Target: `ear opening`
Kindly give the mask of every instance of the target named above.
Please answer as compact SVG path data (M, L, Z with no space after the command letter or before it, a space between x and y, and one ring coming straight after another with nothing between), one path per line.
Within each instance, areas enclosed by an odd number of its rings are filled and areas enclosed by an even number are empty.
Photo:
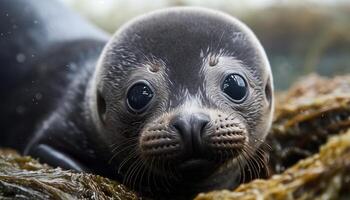
M102 95L100 91L97 91L97 109L100 120L104 123L105 123L106 115L106 102Z
M272 94L273 96L272 91L271 81L270 78L269 78L266 83L265 88L265 96L267 101L269 105L269 107L271 107L272 101Z

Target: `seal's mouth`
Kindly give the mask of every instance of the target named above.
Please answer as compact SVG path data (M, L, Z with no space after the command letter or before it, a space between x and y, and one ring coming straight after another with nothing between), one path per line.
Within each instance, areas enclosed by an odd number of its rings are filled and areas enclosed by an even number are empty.
M140 153L145 162L154 172L164 176L169 176L170 173L168 169L174 170L173 174L181 180L186 180L191 183L195 180L199 181L208 178L214 174L228 161L234 158L242 152L248 141L248 136L246 126L239 117L221 114L217 116L209 116L206 111L199 113L195 113L175 114L171 120L166 121L161 117L156 121L149 124L143 130L140 135L139 146Z
M177 169L183 176L185 178L187 177L194 180L197 179L201 179L207 176L216 170L219 165L217 162L211 161L204 159L191 159L187 160L178 165Z
M180 170L189 170L198 168L202 168L206 166L211 163L210 161L202 159L192 159L188 160L180 164L179 167Z

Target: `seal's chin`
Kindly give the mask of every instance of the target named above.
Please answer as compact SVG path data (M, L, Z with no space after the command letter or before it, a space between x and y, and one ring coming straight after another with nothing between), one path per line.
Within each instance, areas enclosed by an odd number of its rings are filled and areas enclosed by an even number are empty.
M178 172L180 173L183 179L189 179L194 181L198 179L202 179L207 177L214 173L220 165L217 162L211 161L204 159L189 159L179 164L177 167Z

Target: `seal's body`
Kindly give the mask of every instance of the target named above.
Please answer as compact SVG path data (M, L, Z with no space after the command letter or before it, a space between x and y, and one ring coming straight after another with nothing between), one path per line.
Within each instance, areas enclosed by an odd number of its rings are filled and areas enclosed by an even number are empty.
M83 121L84 115L78 106L71 106L76 103L67 103L71 101L83 102L84 92L94 71L97 60L103 47L107 43L109 36L88 23L56 1L37 2L33 0L5 0L0 2L1 22L0 30L1 36L0 44L1 82L1 91L3 95L1 106L1 145L13 147L23 151L43 128L44 124L52 126L48 119L54 116L64 119L60 125L55 123L62 128L52 127L48 131L53 131L61 136L57 137L63 139L65 134L71 134L75 131L69 133L63 130L61 125L76 124L76 121ZM63 141L65 148L72 149L66 145L75 142L69 137L69 142ZM59 143L56 137L50 143ZM74 111L68 113L64 109ZM79 138L80 143L85 138ZM80 148L78 144L73 148ZM72 114L75 116L67 116Z
M263 141L271 123L273 103L272 93L273 89L270 67L262 47L252 32L242 23L226 14L205 9L191 8L175 8L158 11L139 17L121 27L108 42L105 34L61 8L46 12L36 9L38 5L33 1L24 1L31 11L41 17L37 27L27 25L8 41L1 41L0 60L9 67L1 74L5 87L0 91L9 94L2 105L2 145L15 147L51 165L81 171L87 171L113 177L145 195L187 197L201 191L238 186L241 173L245 165L259 162L261 158L254 158L255 151ZM22 24L35 19L22 15L15 1L9 1L0 8L16 18L17 23ZM3 18L7 25L1 25L0 30L6 33L10 23ZM60 38L60 33L71 28L78 28ZM52 31L51 21L63 25ZM65 16L63 20L72 24L65 24L53 14ZM31 62L29 52L35 52L35 58ZM3 49L17 49L12 51L4 53ZM25 42L34 44L32 50ZM57 6L50 2L46 7ZM16 40L20 35L25 41Z

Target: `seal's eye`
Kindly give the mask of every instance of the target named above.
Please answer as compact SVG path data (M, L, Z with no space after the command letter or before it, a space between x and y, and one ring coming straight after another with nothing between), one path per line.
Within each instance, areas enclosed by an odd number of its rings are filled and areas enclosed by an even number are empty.
M241 75L235 74L229 74L225 79L222 85L222 91L228 95L230 99L236 103L241 103L244 101L248 91L248 88L245 80Z
M143 110L148 104L151 100L154 94L153 93L152 89L145 83L136 83L136 84L132 86L129 90L127 94L127 103L130 109L135 112L142 112Z

